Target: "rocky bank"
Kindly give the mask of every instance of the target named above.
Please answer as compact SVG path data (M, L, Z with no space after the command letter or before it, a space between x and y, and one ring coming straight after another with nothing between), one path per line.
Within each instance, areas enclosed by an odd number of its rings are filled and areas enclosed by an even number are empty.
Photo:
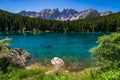
M28 62L29 64L30 59L31 61L32 56L26 51L22 49L18 48L14 49L14 50L7 46L0 46L0 68L3 69L9 65L20 67L24 67Z

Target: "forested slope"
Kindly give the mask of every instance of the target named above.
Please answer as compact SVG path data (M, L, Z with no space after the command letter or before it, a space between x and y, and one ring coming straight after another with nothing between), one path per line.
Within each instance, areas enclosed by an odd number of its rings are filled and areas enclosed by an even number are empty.
M11 13L1 10L0 11L0 31L18 31L22 32L27 31L42 31L59 32L68 32L72 31L79 32L114 32L118 30L120 26L120 13L117 13L106 16L93 18L86 19L82 19L73 21L63 21L49 20L34 18L26 17Z

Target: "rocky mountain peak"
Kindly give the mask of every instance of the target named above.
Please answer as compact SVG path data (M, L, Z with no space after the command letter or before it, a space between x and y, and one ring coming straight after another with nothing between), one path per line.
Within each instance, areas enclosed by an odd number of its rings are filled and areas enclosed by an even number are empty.
M52 19L52 20L56 18L60 13L61 12L57 9L59 8L55 8L53 9L45 9L39 12L38 14L39 16L37 17L47 19Z
M107 15L112 14L112 11L104 11L106 12L102 12L101 11L100 16L104 16Z
M24 16L35 17L36 17L37 12L33 11L26 11L24 10L19 13L19 14Z
M60 13L60 14L57 19L58 20L68 20L76 14L79 12L73 9L63 9Z
M79 12L74 9L62 9L64 10L60 12L63 13L72 13L70 14L74 13L72 14L77 13Z
M64 9L61 11L60 12L58 8L53 8L55 9L44 9L39 12L31 11L26 11L24 10L18 13L19 14L24 16L35 17L46 19L57 20L63 20L61 21L68 20L74 20L87 18L91 18L99 16L103 16L108 15L113 13L111 11L99 12L95 9L89 8L91 9L83 10L79 12L74 9Z
M100 16L100 14L97 10L93 9L88 9L86 10L80 11L79 13L74 15L70 20L74 20L87 18L92 18L98 16Z

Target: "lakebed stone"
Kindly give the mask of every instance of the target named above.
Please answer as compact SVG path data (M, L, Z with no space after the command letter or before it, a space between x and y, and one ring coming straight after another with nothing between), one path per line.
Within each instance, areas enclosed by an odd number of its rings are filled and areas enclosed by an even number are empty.
M64 61L61 59L57 57L55 57L51 60L51 64L54 65L59 65L63 66L64 65Z
M57 57L53 57L55 58L51 59L51 63L53 66L54 67L45 73L45 74L49 74L59 72L59 71L62 67L63 66L65 65L64 61L61 59Z

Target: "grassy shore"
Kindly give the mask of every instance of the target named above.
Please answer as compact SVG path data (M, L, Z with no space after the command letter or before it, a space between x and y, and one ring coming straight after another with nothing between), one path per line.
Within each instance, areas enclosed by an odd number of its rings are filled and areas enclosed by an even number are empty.
M81 71L73 71L71 72L62 68L61 68L57 71L53 73L49 74L46 74L46 72L50 70L51 68L52 70L52 65L51 67L47 66L43 66L38 64L35 64L28 66L23 69L19 68L12 67L8 67L8 72L5 74L3 74L0 70L0 80L119 80L120 78L120 69L118 68L114 69L116 68L112 68L106 67L108 68L94 67L88 68Z

